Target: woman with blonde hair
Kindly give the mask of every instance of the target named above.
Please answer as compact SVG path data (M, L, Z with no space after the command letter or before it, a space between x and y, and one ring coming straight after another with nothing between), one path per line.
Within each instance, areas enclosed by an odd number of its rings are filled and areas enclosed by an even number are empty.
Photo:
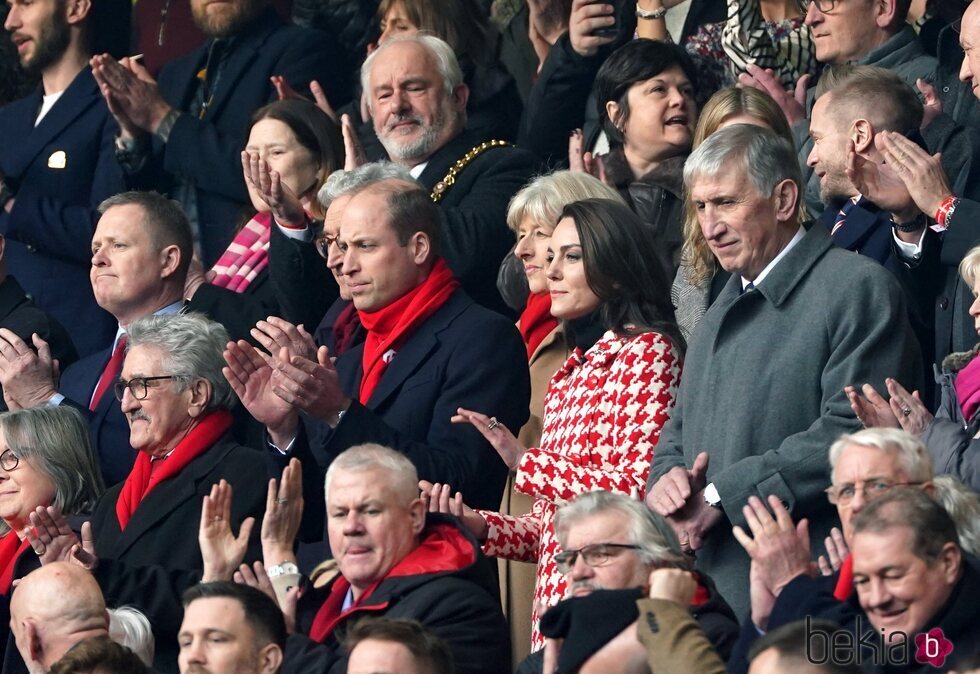
M720 268L705 239L691 201L686 198L683 231L684 240L681 252L681 262L671 290L671 298L675 308L677 322L685 338L689 340L702 316L724 286L729 275ZM735 124L752 124L770 129L793 143L790 127L782 111L770 96L756 89L731 87L716 92L704 106L694 132L693 145L694 150L709 136L722 128ZM801 199L800 216L802 222L804 218Z

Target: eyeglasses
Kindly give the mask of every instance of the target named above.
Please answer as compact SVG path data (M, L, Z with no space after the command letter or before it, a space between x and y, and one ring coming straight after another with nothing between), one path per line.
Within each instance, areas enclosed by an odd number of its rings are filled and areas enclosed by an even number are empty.
M113 386L114 395L118 401L122 402L127 387L136 400L142 400L147 397L148 389L148 382L162 380L179 378L184 375L160 375L162 376L141 377L137 377L128 381L121 379L117 380Z
M318 253L324 260L328 259L330 247L336 243L339 238L336 236L322 235L314 239L314 245Z
M808 9L810 5L816 5L817 9L822 13L829 13L835 10L840 3L840 0L807 0L803 8Z
M0 454L0 466L5 471L9 472L15 470L19 464L19 457L9 448Z
M610 543L599 543L585 546L577 550L564 551L555 555L555 562L560 572L564 574L569 573L574 566L579 554L588 567L600 567L610 563L615 558L619 556L622 550L629 549L635 550L639 549L639 545Z
M872 500L883 495L895 487L904 486L920 486L923 482L891 482L884 480L874 480L869 482L854 484L849 483L837 486L831 486L825 490L830 503L842 506L848 506L857 494L860 490L866 500Z

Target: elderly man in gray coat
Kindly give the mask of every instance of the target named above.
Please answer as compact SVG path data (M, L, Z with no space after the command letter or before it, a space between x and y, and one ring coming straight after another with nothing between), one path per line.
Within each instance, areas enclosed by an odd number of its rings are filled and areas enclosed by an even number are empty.
M684 170L685 186L694 204L704 236L721 266L733 275L692 336L676 407L657 444L648 485L647 503L671 522L682 541L696 551L698 566L714 578L721 593L740 616L749 609L749 558L731 534L732 525L747 526L743 510L749 496L778 497L796 520L808 519L798 530L815 545L827 535L837 516L823 492L831 483L826 450L839 435L860 429L842 388L854 382L883 382L886 376L913 383L921 380L920 353L907 319L903 295L894 278L878 264L855 253L835 248L825 228L802 226L796 216L802 181L793 147L768 129L738 124L713 134L689 157Z

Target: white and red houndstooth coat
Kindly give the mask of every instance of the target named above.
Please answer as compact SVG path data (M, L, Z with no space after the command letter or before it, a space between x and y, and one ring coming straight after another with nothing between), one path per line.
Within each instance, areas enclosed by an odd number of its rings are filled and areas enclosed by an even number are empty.
M481 511L488 524L488 538L483 551L492 556L537 563L534 603L552 606L567 594L566 580L554 564L554 555L560 551L552 522L557 508L581 493L601 489L627 494L636 489L642 499L653 455L662 428L671 413L681 374L681 362L678 352L668 338L653 332L622 336L609 331L584 355L577 349L551 380L545 403L541 447L529 449L520 460L515 486L517 490L537 498L530 513L522 516L506 516L492 512ZM539 616L535 610L532 620L532 651L545 645L537 628Z

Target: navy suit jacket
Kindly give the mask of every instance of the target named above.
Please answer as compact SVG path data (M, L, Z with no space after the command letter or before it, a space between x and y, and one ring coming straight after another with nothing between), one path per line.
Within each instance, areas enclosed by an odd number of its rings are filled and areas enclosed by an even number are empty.
M912 268L899 258L892 232L891 215L863 197L857 204L849 209L846 216L845 224L831 235L835 245L876 260L895 275L906 297L909 318L923 354L924 382L932 379L932 367L935 338L933 301L935 292L931 284L924 284L918 281ZM829 206L822 214L819 221L831 232L839 214L840 206ZM930 248L937 236L932 230L926 229L924 247ZM931 401L931 391L927 390L924 395Z
M354 400L335 430L320 421L306 419L311 455L296 454L305 463L306 519L304 531L310 531L310 519L318 519L318 531L322 533L323 473L335 456L354 445L371 442L387 446L405 454L414 463L421 479L450 484L462 493L470 506L497 510L507 475L507 467L482 435L468 424L453 424L450 420L459 406L497 417L501 424L516 432L529 418L530 387L526 349L513 323L476 303L460 289L398 349L367 404L357 401L362 374L363 343L341 355L336 363L342 389ZM289 459L274 452L269 453L281 468ZM315 472L306 468L314 459L319 469ZM305 441L295 445L305 450Z
M68 328L79 354L84 356L101 348L114 335L116 320L96 304L89 280L92 235L99 216L95 208L102 200L124 190L124 176L114 154L113 139L117 129L88 66L80 72L36 128L34 124L42 102L42 88L0 110L0 174L17 195L11 213L0 211L0 233L7 237L5 256L10 273L14 274L38 307Z
M296 91L306 90L311 79L317 79L332 104L341 105L351 98L346 76L340 77L333 72L340 60L333 56L336 44L326 34L285 24L271 7L234 39L204 118L188 113L197 89L199 72L205 67L212 40L162 68L159 79L160 92L170 105L185 112L176 121L166 144L155 143L155 161L135 179L139 185L170 191L173 187L171 179L177 173L194 183L203 258L206 266L212 266L230 242L236 221L250 206L241 168L240 153L245 145L252 115L259 108L275 99L275 91L270 82L270 75L282 75Z
M97 383L109 360L111 353L111 347L81 359L62 372L59 392L67 398L65 402L80 410L88 420L91 440L96 451L98 463L107 488L124 480L131 470L137 452L130 445L129 425L118 401L110 390L106 391L94 412L89 410L89 402Z

